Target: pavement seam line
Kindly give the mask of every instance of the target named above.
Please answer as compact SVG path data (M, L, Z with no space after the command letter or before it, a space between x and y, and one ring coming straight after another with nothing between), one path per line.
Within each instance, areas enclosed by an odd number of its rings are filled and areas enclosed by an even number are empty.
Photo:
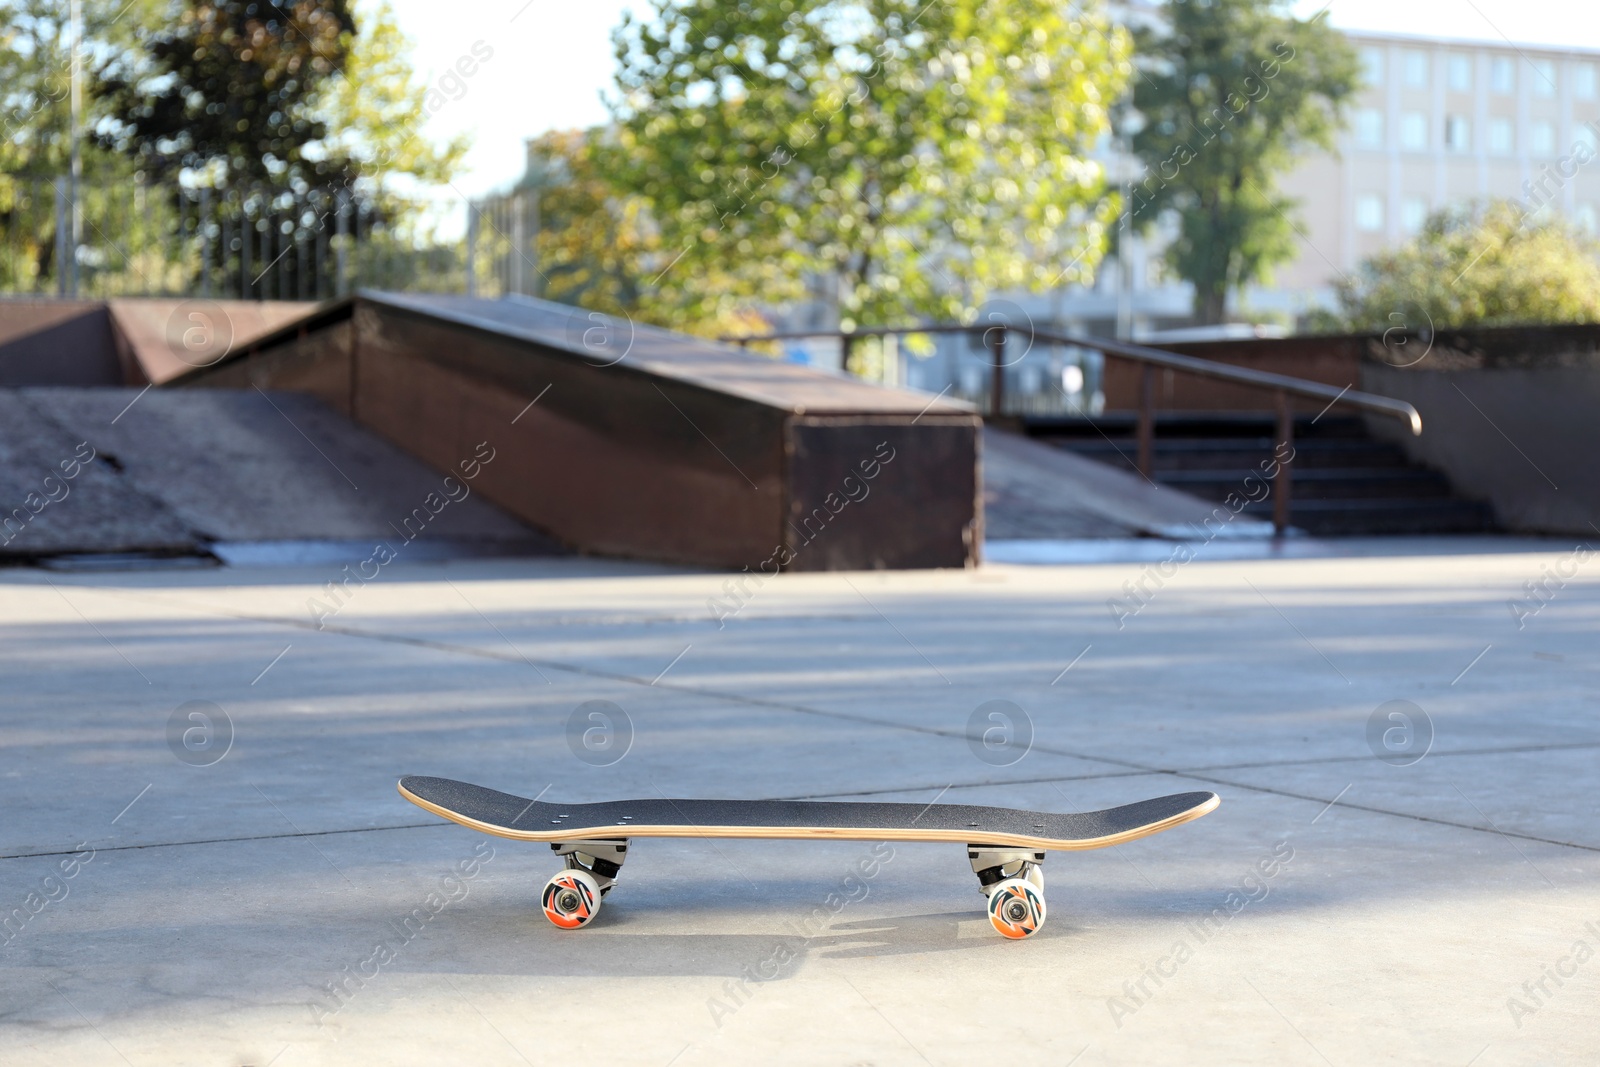
M153 842L116 846L97 847L96 852L114 852L199 845L288 839L448 826L453 824L446 822L427 822L386 826L347 828L327 830L304 831L296 833L262 834L233 837L171 842ZM77 850L57 850L42 852L29 852L0 855L0 861L78 855Z

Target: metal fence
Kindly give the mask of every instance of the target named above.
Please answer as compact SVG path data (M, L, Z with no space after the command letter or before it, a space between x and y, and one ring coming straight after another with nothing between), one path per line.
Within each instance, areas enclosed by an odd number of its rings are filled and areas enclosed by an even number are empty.
M359 287L499 296L511 293L538 295L533 240L537 232L537 200L531 191L516 191L477 202L444 207L399 196L262 187L214 188L172 183L83 183L74 190L67 178L0 175L0 294L100 298L116 296L194 295L237 299L320 300L344 295Z

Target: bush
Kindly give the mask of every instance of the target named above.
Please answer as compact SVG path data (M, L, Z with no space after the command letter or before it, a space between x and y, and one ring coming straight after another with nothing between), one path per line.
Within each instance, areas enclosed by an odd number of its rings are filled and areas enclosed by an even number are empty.
M1425 317L1434 328L1501 325L1600 322L1600 260L1596 243L1559 220L1529 212L1513 201L1492 201L1485 204L1441 210L1430 217L1415 240L1365 260L1355 274L1335 284L1344 328L1352 332L1383 331L1401 322L1417 329Z

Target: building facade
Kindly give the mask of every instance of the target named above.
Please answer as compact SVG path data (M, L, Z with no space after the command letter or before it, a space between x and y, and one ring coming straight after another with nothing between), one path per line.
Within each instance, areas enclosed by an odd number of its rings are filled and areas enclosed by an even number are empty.
M1302 205L1299 257L1278 271L1273 286L1247 293L1245 307L1295 315L1317 306L1332 306L1332 282L1371 255L1413 237L1433 210L1480 200L1509 197L1533 210L1558 215L1593 234L1600 211L1600 159L1595 158L1600 124L1600 52L1350 32L1363 60L1366 84L1353 103L1337 152L1311 155L1282 184Z
M1289 328L1310 310L1334 307L1334 282L1372 255L1411 238L1434 210L1495 198L1510 198L1541 214L1553 214L1592 234L1600 227L1600 50L1559 49L1350 31L1363 63L1364 85L1350 104L1335 150L1310 153L1280 184L1299 203L1297 256L1276 270L1270 285L1251 286L1233 309L1239 319L1275 322ZM1031 300L1030 307L1091 332L1139 337L1185 325L1193 309L1190 288L1164 277L1160 251L1166 240L1158 229L1144 239L1131 242L1126 266L1109 259L1093 287ZM1113 169L1129 162L1108 160Z

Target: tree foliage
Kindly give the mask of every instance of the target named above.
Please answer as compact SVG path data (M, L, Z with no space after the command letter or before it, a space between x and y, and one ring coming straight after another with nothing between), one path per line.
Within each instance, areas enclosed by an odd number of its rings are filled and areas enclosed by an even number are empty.
M279 5L256 0L170 0L140 49L111 56L96 72L96 93L116 119L100 126L101 145L129 154L150 177L163 178L186 172L198 181L219 186L261 182L281 188L349 188L361 179L401 173L426 182L446 181L467 147L460 137L436 146L419 132L428 87L417 80L406 55L409 46L387 2L374 4L357 19L348 0L297 0Z
M426 201L405 195L410 185L444 183L467 148L464 137L435 142L419 128L445 98L415 77L408 58L409 47L386 0L371 0L353 17L349 0L305 0L275 4L260 0L81 0L84 40L79 52L84 84L79 146L83 180L77 191L82 236L72 253L74 274L83 285L159 292L194 284L205 262L224 277L244 268L242 234L252 231L259 255L291 224L295 239L323 240L339 191L353 192L368 223L357 259L395 251L409 253L428 243ZM0 287L40 289L62 273L57 189L69 173L72 39L67 0L0 0L0 224L9 246L0 263ZM456 64L459 71L493 53L481 40ZM297 265L274 275L293 292ZM194 220L200 203L208 203L209 227Z
M1227 296L1248 283L1269 281L1272 267L1293 257L1296 203L1278 190L1277 179L1306 148L1332 148L1344 104L1359 85L1360 67L1354 48L1319 16L1304 22L1284 13L1281 0L1172 0L1161 9L1166 25L1136 31L1139 75L1134 83L1133 106L1145 124L1132 137L1133 150L1146 169L1131 198L1134 224L1151 224L1164 210L1176 213L1180 234L1166 253L1170 270L1196 287L1196 316L1204 323L1223 322Z
M644 198L619 186L613 178L616 148L611 130L552 131L529 142L529 169L518 195L536 195L538 226L535 247L541 297L710 336L764 332L768 325L748 304L725 298L733 289L728 273L711 263L694 280L699 300L690 307L675 299L675 290L664 291L652 283L671 262L663 250L661 230ZM506 234L490 235L504 245L509 250Z
M356 21L356 31L346 51L342 76L325 81L323 93L312 109L328 130L315 152L325 158L342 161L345 168L363 175L397 174L427 185L449 182L470 144L463 134L442 141L422 134L421 126L445 100L418 77L409 59L411 44L400 28L388 0L366 5ZM475 65L493 57L493 48L480 40L457 62Z
M1341 280L1336 287L1344 329L1360 332L1385 330L1398 326L1421 328L1426 323L1438 328L1522 324L1600 322L1600 247L1556 219L1527 214L1521 205L1510 201L1494 201L1484 204L1442 210L1430 216L1416 239L1367 259L1353 276Z
M71 43L66 4L58 0L24 0L0 5L0 124L4 124L0 141L0 173L11 175L31 171L53 176L65 171L69 152Z
M647 266L659 248L659 239L642 199L617 190L600 158L604 149L602 130L550 131L530 142L527 186L538 195L539 227L536 243L537 259L542 275L542 296L612 314L632 314L640 310Z
M71 151L71 74L73 59L69 6L65 0L0 0L0 230L5 233L11 249L0 263L0 284L9 289L29 289L56 269L55 182L68 176ZM85 39L80 55L84 71L91 71L100 56L136 49L140 23L160 0L81 0ZM87 186L110 187L126 179L132 168L125 158L98 149L86 138L80 141L81 172ZM81 130L89 131L110 113L92 94L84 94Z
M64 0L0 0L0 175L28 174L53 177L66 171L70 152L70 95L72 56L69 4ZM85 39L80 55L87 76L104 57L137 49L141 26L147 24L160 0L81 0ZM88 93L83 100L83 125L87 130L109 115L109 109ZM116 162L86 146L82 161L86 175L103 173Z
M1117 203L1105 194L1102 169L1086 155L1108 129L1108 109L1125 86L1128 41L1091 3L1080 7L1038 0L683 0L663 3L618 29L615 173L628 192L644 199L659 229L663 264L654 299L689 319L714 317L741 303L777 304L806 298L808 282L831 288L843 324L967 315L994 290L1044 287L1092 278Z
M213 174L218 183L257 180L284 183L297 179L319 186L342 177L343 160L320 158L306 149L328 137L328 124L316 108L327 80L342 75L355 25L347 0L292 0L281 7L255 0L192 0L176 4L171 21L148 38L141 53L118 57L99 70L97 91L121 119L102 139L132 154L148 174L162 177L185 171Z

